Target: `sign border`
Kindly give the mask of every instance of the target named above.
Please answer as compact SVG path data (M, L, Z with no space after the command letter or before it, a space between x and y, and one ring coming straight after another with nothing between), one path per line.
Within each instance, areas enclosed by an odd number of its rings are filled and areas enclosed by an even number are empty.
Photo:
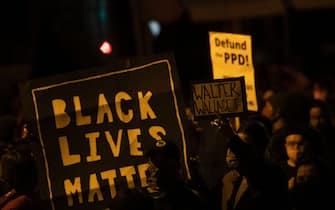
M168 65L169 80L174 102L174 107L176 111L176 116L178 121L178 125L180 129L182 142L183 158L187 176L190 180L190 174L187 157L186 140L185 132L183 127L182 120L180 116L178 103L176 94L171 65L170 61L167 59L161 59L149 63L138 66L120 70L87 77L79 79L71 80L53 84L45 86L32 89L31 92L33 98L33 102L38 133L40 139L44 161L44 165L47 178L48 187L51 204L52 209L55 210L55 204L54 206L53 196L51 188L51 184L49 168L48 161L46 157L45 145L42 137L42 133L40 124L40 120L37 103L36 94L37 92L42 91L61 86L92 80L98 79L114 75L141 70L143 70L148 67L164 63Z

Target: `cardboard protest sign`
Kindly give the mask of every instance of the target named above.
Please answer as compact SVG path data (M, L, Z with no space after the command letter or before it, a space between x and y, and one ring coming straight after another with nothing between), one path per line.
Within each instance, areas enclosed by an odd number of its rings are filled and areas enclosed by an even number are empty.
M224 79L201 83L196 83L192 84L193 102L193 108L195 117L201 117L221 115L230 116L239 115L247 111L246 98L244 79L243 76L239 78L232 78Z
M254 71L252 56L252 51L251 36L247 35L236 34L217 32L209 32L210 52L212 64L213 78L218 79L234 77L239 77L244 76L245 78L247 101L248 110L257 112L258 108L256 93Z
M41 193L42 199L49 200L49 209L56 210L74 209L78 210L95 209L109 209L121 189L125 188L146 187L146 171L148 166L145 154L154 147L160 146L167 140L178 145L183 156L185 171L189 175L187 163L185 140L181 102L180 88L173 58L166 56L162 56L142 61L138 64L133 64L130 59L130 66L117 69L110 67L93 69L31 81L21 87L25 94L25 106L33 108L26 116L28 120L32 119L42 148L41 155L43 171L45 176L41 176Z

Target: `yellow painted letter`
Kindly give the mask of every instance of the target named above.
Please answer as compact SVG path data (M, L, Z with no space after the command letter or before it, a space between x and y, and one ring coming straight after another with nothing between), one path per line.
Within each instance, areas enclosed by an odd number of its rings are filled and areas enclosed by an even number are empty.
M95 194L100 202L101 201L103 200L103 196L101 190L100 191L100 186L98 182L96 174L92 174L90 175L89 184L89 189L88 202L94 202L94 200Z
M66 136L62 136L58 138L58 140L60 148L61 156L64 167L65 166L74 165L72 164L80 163L81 159L80 154L70 154L68 140Z
M120 167L120 172L121 176L125 176L127 181L128 187L130 189L131 189L135 188L135 184L134 182L133 175L137 174L136 173L134 166L129 166L121 168Z
M123 99L124 100L128 101L132 99L130 95L128 93L124 92L118 92L115 97L115 104L116 112L121 122L127 123L131 121L133 117L133 110L129 109L128 110L128 114L122 111L121 104Z
M96 161L101 160L101 156L99 155L97 155L97 138L99 137L100 133L98 132L92 132L94 133L89 133L85 134L85 137L89 140L90 150L90 156L87 156L86 158L87 162L92 162Z
M116 146L112 136L109 131L105 131L105 135L111 149L113 156L114 157L119 157L121 143L123 130L119 128L118 133Z
M112 198L116 198L115 197L117 193L116 192L115 181L114 181L116 177L116 171L114 168L113 170L109 170L107 171L101 172L101 178L103 179L107 179L109 184L111 196Z
M68 206L73 206L73 198L72 196L76 194L78 195L79 204L82 204L83 202L83 198L81 186L80 177L76 177L73 184L72 182L71 184L71 180L69 179L64 180L64 186L65 192L67 196Z
M87 125L91 124L91 116L83 116L81 112L81 105L79 96L74 96L73 99L74 105L76 116L76 125L79 126L83 125Z
M147 187L148 185L147 181L146 170L148 169L149 165L148 163L143 163L145 164L141 164L137 166L140 179L141 185L141 187Z
M148 115L150 119L156 119L157 117L156 115L149 104L150 103L148 103L152 95L152 92L150 91L148 91L143 98L143 92L138 92L138 96L140 112L141 120L143 120L148 119Z
M141 148L141 144L142 143L138 142L138 136L141 135L141 131L138 127L137 129L131 129L127 130L129 143L130 153L131 156L143 156L143 151L140 151L139 148Z
M65 112L66 104L66 103L64 100L60 99L55 99L51 101L53 102L52 103L54 116L56 127L57 129L62 128L64 128L69 125L69 124L71 120L70 116Z
M164 128L160 126L151 126L149 129L149 133L151 137L152 137L156 140L162 140L162 136L158 134L163 134L161 135L166 136L166 132Z
M97 119L96 124L100 124L103 123L105 115L107 115L107 118L109 123L113 122L113 116L111 110L107 101L103 93L101 93L100 95L99 93L98 106Z

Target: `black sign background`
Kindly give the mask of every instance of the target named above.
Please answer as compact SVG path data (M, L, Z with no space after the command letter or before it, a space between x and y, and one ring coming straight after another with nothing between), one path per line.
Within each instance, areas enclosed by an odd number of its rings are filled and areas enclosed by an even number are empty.
M112 202L108 181L102 179L101 172L115 169L116 175L115 184L117 193L120 188L127 187L126 177L120 174L120 168L134 166L136 173L133 177L135 187L142 187L137 166L146 162L146 158L142 156L131 156L127 134L127 129L139 129L141 133L137 138L141 145L138 150L143 151L143 155L156 145L156 141L149 133L149 127L154 126L160 126L166 130L165 138L176 143L182 151L185 169L189 176L187 162L185 137L183 125L183 110L181 99L179 81L176 73L174 61L170 56L166 56L141 62L141 64L132 64L125 68L118 70L111 68L92 69L79 72L31 81L22 86L26 111L26 118L33 121L34 129L40 140L41 146L41 172L45 172L45 176L41 176L40 191L43 200L50 200L50 209L55 210L78 209L107 209ZM53 99L63 99L66 103L66 112L71 118L69 125L64 128L56 129L52 103ZM132 121L125 123L120 121L115 111L114 96L121 91L126 93L133 99L120 104L124 111L132 109L134 114ZM64 180L68 179L74 182L74 177L80 177L81 188L83 195L83 201L80 205L77 194L73 196L73 206L69 207L65 195ZM58 140L59 136L67 136L70 154L80 154L80 163L67 166L63 166ZM98 96L101 92L105 96L111 109L114 121L110 124L107 119L101 124L96 124L98 105ZM155 119L140 120L138 100L138 93L142 92L144 96L149 90L152 94L148 103L156 115ZM87 162L86 158L90 153L90 144L85 134L98 131L100 135L97 141L97 154L101 156L101 161ZM76 126L73 96L79 96L81 104L82 114L91 116L91 125ZM91 174L95 174L103 196L103 201L99 201L95 195L93 202L88 202L89 184L89 178ZM120 154L114 158L104 133L107 130L112 135L115 143L119 129L123 129Z

